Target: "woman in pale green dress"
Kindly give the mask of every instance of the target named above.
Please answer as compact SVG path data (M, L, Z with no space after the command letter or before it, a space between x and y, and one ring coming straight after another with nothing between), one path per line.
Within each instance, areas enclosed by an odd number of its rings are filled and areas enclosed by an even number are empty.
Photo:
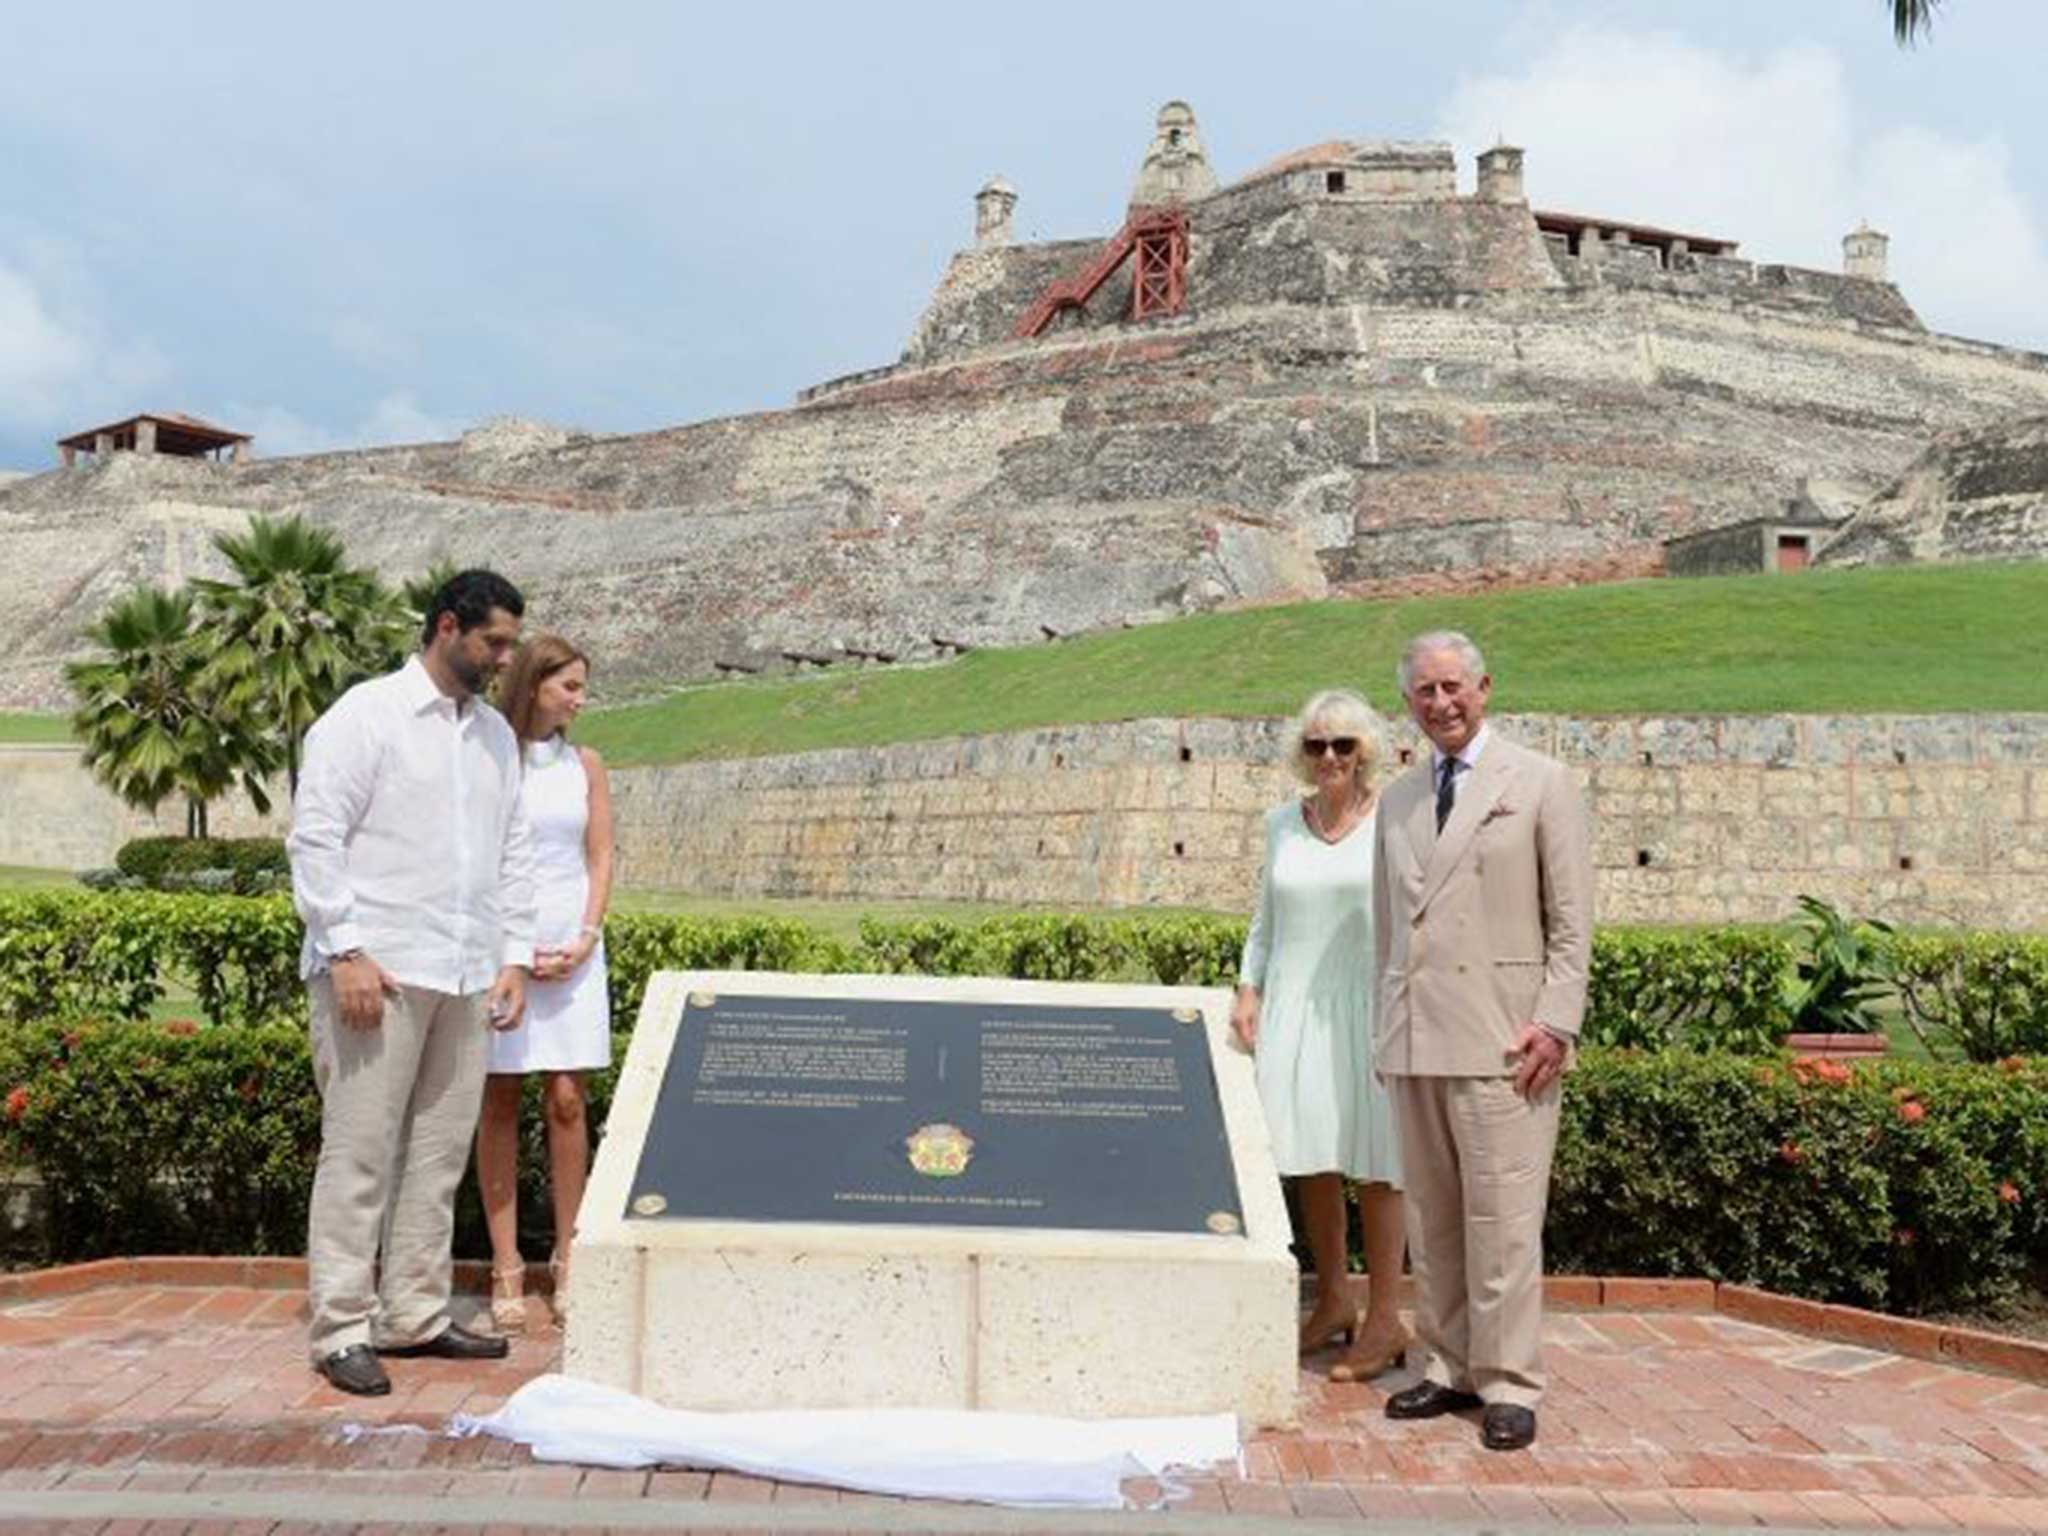
M1294 766L1310 790L1268 812L1260 889L1241 963L1232 1027L1256 1061L1256 1076L1280 1174L1294 1179L1317 1278L1317 1300L1299 1335L1304 1355L1347 1335L1349 1347L1330 1373L1338 1380L1363 1380L1397 1363L1409 1342L1396 1310L1403 1255L1403 1203L1398 1142L1388 1095L1373 1071L1375 997L1373 903L1375 790L1373 716L1361 697L1334 689L1310 699L1294 732ZM1348 1278L1346 1180L1357 1183L1369 1280L1368 1305L1360 1321Z

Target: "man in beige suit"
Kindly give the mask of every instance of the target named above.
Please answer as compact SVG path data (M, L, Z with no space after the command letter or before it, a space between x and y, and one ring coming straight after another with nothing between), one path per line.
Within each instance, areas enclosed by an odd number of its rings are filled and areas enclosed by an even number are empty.
M1410 1247L1417 1288L1417 1332L1426 1354L1423 1381L1388 1400L1390 1418L1424 1418L1483 1405L1482 1444L1507 1451L1532 1443L1544 1381L1540 1361L1542 1234L1561 1087L1585 1003L1593 886L1587 819L1581 797L1562 764L1503 739L1484 724L1491 683L1478 647L1457 632L1434 632L1411 641L1399 665L1400 690L1433 751L1385 791L1376 823L1375 938L1380 997L1377 1069L1391 1087L1407 1180Z

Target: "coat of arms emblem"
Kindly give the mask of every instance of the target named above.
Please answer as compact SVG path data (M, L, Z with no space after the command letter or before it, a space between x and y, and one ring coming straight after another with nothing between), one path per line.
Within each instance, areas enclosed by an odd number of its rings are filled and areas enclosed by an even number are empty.
M909 1164L921 1175L937 1178L955 1177L965 1172L972 1156L975 1141L963 1129L949 1123L939 1122L920 1127L905 1140Z

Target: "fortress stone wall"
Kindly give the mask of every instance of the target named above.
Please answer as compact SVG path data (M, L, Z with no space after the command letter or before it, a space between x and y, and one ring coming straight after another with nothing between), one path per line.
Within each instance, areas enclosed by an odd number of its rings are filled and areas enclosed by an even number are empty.
M1890 488L1934 436L2048 411L2048 358L1929 333L1867 253L1844 275L1582 236L1542 228L1498 150L1477 194L1459 194L1448 145L1318 145L1225 187L1187 158L1193 116L1180 109L1181 147L1156 142L1140 185L1189 188L1185 311L1131 324L1129 266L1033 340L1012 334L1047 285L1088 265L1098 241L1003 244L1008 207L947 270L899 362L805 391L798 407L632 435L483 429L451 442L222 465L125 452L0 486L0 709L61 705L61 666L108 603L136 583L222 574L209 538L257 513L306 515L395 582L443 560L495 563L528 590L536 622L570 631L603 660L609 689L653 689L727 665L777 667L786 653L930 655L943 643L1010 644L1236 602L1289 600L1472 576L1608 575L1654 569L1661 539L1778 513L1790 500L1849 515ZM2019 553L2048 549L2037 520L2010 520Z
M721 897L959 900L1068 907L1173 906L1244 910L1256 881L1263 813L1291 792L1280 721L1203 719L1138 721L795 755L620 770L613 775L622 882ZM1780 920L1807 891L1862 913L1912 923L2036 929L2048 927L2048 715L2014 716L1494 717L1505 733L1569 762L1586 788L1594 818L1600 913L1603 921L1686 922ZM104 865L122 837L147 829L93 785L68 749L0 748L0 864ZM1389 765L1420 744L1405 727L1390 732ZM224 830L255 830L252 817L231 812L216 818ZM181 830L181 815L169 806L157 831Z

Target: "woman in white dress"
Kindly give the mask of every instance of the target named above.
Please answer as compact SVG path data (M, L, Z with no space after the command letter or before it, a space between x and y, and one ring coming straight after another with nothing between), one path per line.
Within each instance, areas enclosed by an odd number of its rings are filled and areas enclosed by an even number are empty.
M1373 718L1363 698L1333 689L1309 700L1294 730L1294 767L1310 790L1268 812L1260 891L1243 952L1232 1027L1255 1059L1257 1081L1280 1174L1293 1177L1317 1278L1317 1301L1299 1336L1304 1355L1348 1335L1349 1349L1330 1371L1335 1380L1364 1380L1397 1362L1409 1343L1397 1310L1404 1246L1398 1142L1388 1095L1373 1071L1375 974L1373 916L1374 839ZM1359 1320L1347 1272L1346 1180L1357 1182L1370 1289L1367 1310Z
M543 635L522 646L508 669L501 698L524 753L523 795L536 852L537 948L523 1025L490 1035L488 1076L477 1142L479 1182L493 1250L492 1316L501 1329L515 1332L525 1326L524 1261L517 1246L517 1162L524 1075L542 1072L553 1214L552 1302L558 1318L565 1316L570 1242L586 1179L589 1156L584 1075L610 1062L610 1015L602 926L610 891L613 856L611 802L604 767L593 749L571 745L566 731L585 703L590 669L587 656L559 636Z

